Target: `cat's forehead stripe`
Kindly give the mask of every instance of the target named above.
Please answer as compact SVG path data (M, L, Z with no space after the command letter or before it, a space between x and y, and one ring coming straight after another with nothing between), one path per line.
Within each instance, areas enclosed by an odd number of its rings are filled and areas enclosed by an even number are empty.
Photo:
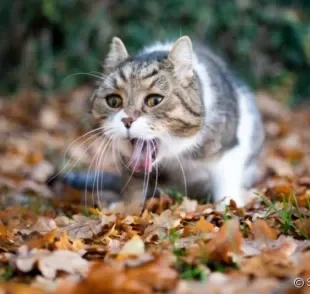
M154 68L153 69L153 70L148 73L144 74L146 75L141 75L141 79L144 80L152 77L158 74L159 73L158 69Z

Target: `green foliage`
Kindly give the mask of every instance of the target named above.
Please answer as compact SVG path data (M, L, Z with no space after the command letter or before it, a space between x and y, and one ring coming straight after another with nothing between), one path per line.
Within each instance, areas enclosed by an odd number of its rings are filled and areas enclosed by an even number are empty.
M130 51L135 51L143 45L158 39L170 39L185 34L204 42L208 42L227 58L238 72L254 87L268 87L276 91L284 85L287 90L285 95L293 97L296 101L302 97L310 97L310 86L308 82L310 78L310 5L308 0L293 1L283 0L258 1L254 0L195 0L191 1L183 0L150 1L130 0L3 0L0 5L2 30L0 34L2 41L0 45L0 61L2 76L0 87L1 91L12 91L21 86L38 86L46 91L54 91L55 89L72 87L86 81L95 80L88 74L98 75L111 37L117 35L122 38Z
M14 273L14 268L12 266L8 265L2 268L2 274L0 276L0 280L4 281L8 280L13 277Z

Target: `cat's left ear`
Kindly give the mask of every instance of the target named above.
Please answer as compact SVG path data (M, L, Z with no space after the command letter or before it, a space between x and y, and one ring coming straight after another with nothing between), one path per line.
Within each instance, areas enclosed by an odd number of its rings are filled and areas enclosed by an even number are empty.
M193 75L193 52L191 39L187 36L183 36L176 41L171 50L169 54L168 59L169 60L173 63L175 71L176 76L183 82L187 84L189 82Z
M121 39L117 37L113 37L112 41L110 45L110 49L105 60L104 65L104 70L107 72L113 71L112 70L123 61L129 57L128 53L124 44Z

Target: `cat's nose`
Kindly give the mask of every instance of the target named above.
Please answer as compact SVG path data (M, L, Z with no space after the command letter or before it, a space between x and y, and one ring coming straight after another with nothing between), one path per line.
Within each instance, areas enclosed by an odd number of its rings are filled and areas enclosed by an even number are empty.
M134 120L132 118L128 117L126 118L122 118L121 120L124 124L127 129L129 129L131 126Z

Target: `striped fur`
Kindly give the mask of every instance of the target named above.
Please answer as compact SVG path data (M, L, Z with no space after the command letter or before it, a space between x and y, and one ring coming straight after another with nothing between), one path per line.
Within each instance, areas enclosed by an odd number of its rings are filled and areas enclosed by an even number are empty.
M233 198L240 206L246 203L241 190L245 187L250 187L257 179L257 159L264 140L264 133L260 115L256 107L254 96L246 87L230 70L224 62L207 48L193 42L187 37L182 37L174 43L160 43L145 48L135 56L130 56L121 40L117 38L112 39L111 47L105 62L104 78L90 102L93 116L104 126L106 134L115 136L119 151L125 160L129 158L132 151L128 138L141 138L145 140L155 139L159 142L158 153L153 164L152 176L157 165L160 169L159 184L163 178L163 183L182 189L186 186L185 192L188 196L205 197L210 190L217 201L224 197ZM124 196L127 201L136 205L143 203L142 190L143 179L134 174ZM108 106L105 97L112 94L118 94L124 102L120 109L113 109ZM155 107L148 107L144 102L146 97L151 94L157 94L165 98ZM129 130L124 127L121 119L130 117L134 121ZM128 178L128 169L124 168L123 178ZM186 182L184 186L184 175Z

